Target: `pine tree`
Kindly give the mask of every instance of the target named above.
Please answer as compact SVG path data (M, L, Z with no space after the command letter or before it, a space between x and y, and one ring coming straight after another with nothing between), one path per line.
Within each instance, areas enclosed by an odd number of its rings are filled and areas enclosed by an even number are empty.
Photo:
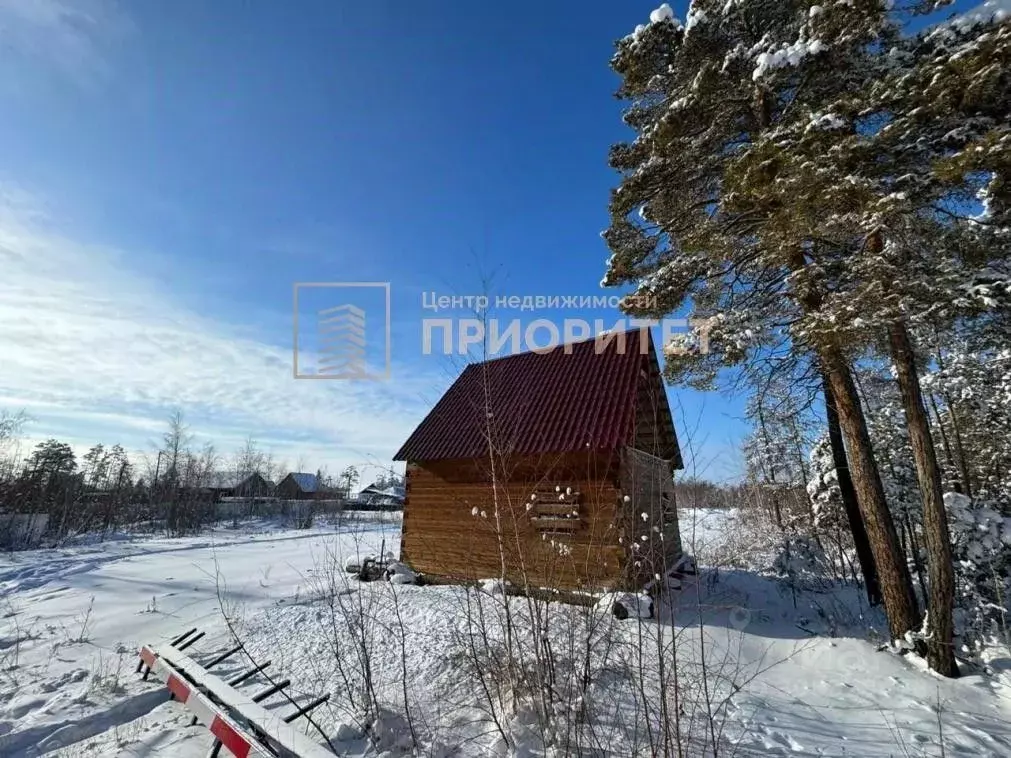
M705 385L724 368L758 360L781 347L809 354L825 373L835 398L854 485L879 574L891 632L898 639L918 625L919 610L887 505L850 368L847 333L828 328L825 304L841 255L822 235L824 189L791 164L819 142L816 132L831 131L837 122L823 107L866 83L871 48L896 35L880 3L836 4L812 13L813 3L753 0L742 2L694 2L686 24L680 24L666 6L653 13L650 23L619 42L612 66L623 79L618 95L629 102L624 121L638 133L634 141L612 147L611 165L623 174L622 184L611 196L611 224L604 236L613 253L604 284L637 283L641 294L656 297L656 311L637 315L662 316L690 305L695 315L709 319L711 344L718 347L706 355L676 354L669 376Z
M1011 516L1011 349L1007 340L994 344L991 335L973 334L952 339L943 351L943 359L938 361L935 370L924 377L924 384L928 391L938 394L943 399L938 409L939 426L948 425L948 436L958 441L958 455L964 462L964 474L961 465L956 465L957 475L965 479L973 499L993 502L1006 505Z
M927 650L931 667L943 674L956 675L952 644L952 561L940 472L919 377L920 365L912 332L920 326L973 317L975 288L1005 260L1011 154L1008 107L1011 25L1000 17L935 25L914 38L899 33L905 19L936 4L922 3L893 11L884 3L871 0L822 7L807 3L694 3L683 27L666 8L620 44L614 63L624 80L620 94L633 101L626 120L639 133L634 143L614 149L611 162L627 175L612 203L611 282L632 281L666 292L668 309L690 304L710 316L731 344L719 356L677 370L711 379L720 368L749 359L748 350L773 343L777 325L788 324L791 347L811 350L824 372L838 411L863 518L870 537L894 637L912 628L916 607L848 365L866 349L884 352L894 364L922 503L923 534L929 560ZM965 208L980 195L986 212L970 217ZM795 308L769 303L770 291L786 297Z
M44 484L57 478L71 475L78 469L75 454L69 444L51 438L39 443L35 448L26 463L25 469L28 476Z
M109 455L104 446L100 443L95 445L82 457L84 484L94 489L100 489L104 486L110 464Z
M828 104L833 123L845 125L831 131L818 147L833 156L832 162L818 161L803 143L788 169L799 182L808 177L816 184L833 177L839 184L830 203L820 203L829 222L825 234L837 248L844 263L825 313L836 327L846 322L857 330L867 324L874 330L865 341L873 341L882 325L901 396L922 506L922 521L929 571L926 645L931 668L950 677L958 674L953 647L954 568L940 471L919 376L919 359L910 330L922 323L945 323L970 316L962 301L965 290L980 272L1005 259L1005 248L988 228L963 210L967 200L984 190L1000 214L1007 212L1000 196L1011 159L1011 130L1008 126L1011 81L1006 73L1011 62L1011 24L999 21L975 24L942 24L912 38L899 38L886 54L877 54L868 67L866 88Z

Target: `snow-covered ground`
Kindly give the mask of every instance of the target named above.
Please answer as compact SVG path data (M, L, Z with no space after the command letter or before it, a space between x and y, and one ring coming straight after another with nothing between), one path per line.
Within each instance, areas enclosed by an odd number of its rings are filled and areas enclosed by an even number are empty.
M0 755L204 756L212 740L202 726L191 726L182 705L166 701L164 689L133 674L139 644L166 640L195 625L209 632L193 649L199 659L230 646L218 596L255 659L272 658L274 671L294 680L291 690L303 698L330 690L338 702L343 684L333 655L354 655L350 648L335 651L327 631L328 603L320 600L320 585L334 585L333 568L355 553L399 548L397 525L359 525L353 528L255 533L228 530L194 538L132 540L22 553L0 559L0 720ZM679 649L698 650L701 643L738 689L719 720L740 755L854 756L1011 756L1011 689L974 671L953 682L935 677L916 662L876 647L870 629L883 627L880 616L863 608L857 588L794 595L773 581L743 570L704 570L682 588L673 612L663 609L660 620L613 622L614 638L647 646L659 630L677 636ZM459 755L505 754L502 742L480 725L475 683L461 654L460 619L470 606L467 592L448 586L400 586L377 582L347 585L354 603L373 619L375 685L379 701L402 704L405 691L416 726L428 736L426 754ZM614 705L613 725L603 724L605 755L632 753L628 733L616 725L619 711L630 709L630 688L601 669L595 701ZM682 515L682 528L701 557L733 527L733 512L699 511ZM320 723L346 754L363 754L365 744L334 708L320 710ZM390 716L384 748L395 754L407 723ZM582 611L562 607L550 617L559 629ZM530 724L521 715L506 722L519 733ZM531 741L516 737L512 754L522 754ZM239 660L220 667L225 676L244 667ZM382 643L402 633L404 646ZM501 602L501 596L486 595L484 602Z
M133 675L140 644L164 642L195 626L207 632L207 643L194 649L211 650L225 640L219 595L231 606L238 604L252 617L277 603L289 602L306 592L316 564L336 542L342 552L353 552L359 537L375 553L384 541L399 548L399 525L377 525L337 534L332 527L301 531L220 530L194 537L119 540L62 549L24 552L0 555L0 755L36 755L101 734L96 752L80 748L80 754L116 754L116 744L129 744L124 755L184 755L181 745L193 743L194 755L203 755L211 741L200 728L165 733L164 726L188 723L177 706L166 704L164 690Z

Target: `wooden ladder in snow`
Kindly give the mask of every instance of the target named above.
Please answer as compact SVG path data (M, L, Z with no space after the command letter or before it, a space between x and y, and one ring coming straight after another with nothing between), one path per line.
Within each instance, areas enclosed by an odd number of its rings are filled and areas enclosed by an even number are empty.
M334 753L303 734L293 723L330 699L328 694L315 698L283 717L264 708L261 703L290 685L289 679L272 682L269 687L250 696L236 689L272 665L269 660L253 666L227 681L210 673L209 669L223 662L242 650L242 645L238 645L203 664L192 659L185 651L206 634L192 628L167 644L143 646L139 652L140 660L136 671L146 680L152 673L167 686L169 698L179 701L193 714L191 725L202 721L215 738L209 757L216 758L223 747L236 758L251 756L280 756L284 758L333 758Z

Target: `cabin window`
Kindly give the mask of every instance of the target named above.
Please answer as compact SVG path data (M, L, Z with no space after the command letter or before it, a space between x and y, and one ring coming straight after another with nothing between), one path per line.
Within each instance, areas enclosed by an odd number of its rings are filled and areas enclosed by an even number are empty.
M581 493L570 486L559 484L552 486L540 485L532 491L526 507L533 525L542 535L550 534L554 535L571 534L579 530L582 525Z

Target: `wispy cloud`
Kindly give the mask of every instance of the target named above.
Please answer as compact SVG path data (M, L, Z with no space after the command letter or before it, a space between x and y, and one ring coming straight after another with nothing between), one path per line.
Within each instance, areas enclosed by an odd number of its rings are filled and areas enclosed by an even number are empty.
M21 189L0 185L0 325L0 405L25 408L51 428L32 428L33 434L87 434L89 429L114 430L142 445L143 435L153 440L171 408L183 408L195 430L227 450L251 433L293 461L303 455L314 465L321 454L330 466L368 459L388 460L433 396L433 386L446 380L415 375L390 382L298 381L293 379L290 346L255 340L238 326L222 323L182 307L156 283L137 271L142 264L121 250L86 244L59 233L43 204ZM94 439L110 443L124 439Z
M107 53L110 46L133 29L130 19L113 0L0 0L0 61L45 66L60 75L88 85L109 72Z

